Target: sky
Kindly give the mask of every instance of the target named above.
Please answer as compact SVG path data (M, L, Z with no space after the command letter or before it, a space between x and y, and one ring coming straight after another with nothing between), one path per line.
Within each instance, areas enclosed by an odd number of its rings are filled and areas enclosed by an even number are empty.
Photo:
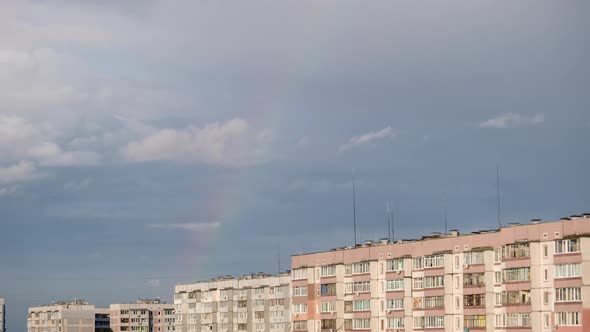
M590 10L588 1L360 1L91 1L6 1L0 3L0 296L6 297L8 331L26 331L26 307L79 297L99 306L158 296L171 302L174 285L229 274L237 276L260 271L275 273L289 268L290 255L352 245L352 176L355 172L357 232L359 242L387 236L386 201L393 206L396 238L416 238L444 229L444 205L448 212L448 227L466 231L497 228L496 167L500 168L501 220L504 224L539 218L550 220L590 211L589 143L590 139Z

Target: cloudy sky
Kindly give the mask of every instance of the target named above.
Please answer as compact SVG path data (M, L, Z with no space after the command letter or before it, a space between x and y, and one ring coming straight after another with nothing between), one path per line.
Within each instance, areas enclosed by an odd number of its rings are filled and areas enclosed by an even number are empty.
M138 297L157 296L171 300L174 284L225 274L239 275L256 271L277 272L277 243L284 270L291 254L327 249L352 243L351 170L355 168L359 241L386 236L385 203L389 199L395 208L396 237L411 238L443 229L443 202L447 202L450 227L467 231L496 227L496 164L501 166L502 220L506 223L540 217L546 220L589 210L590 68L588 1L450 1L429 3L412 1L177 1L38 1L3 1L0 10L0 293L7 298L9 331L24 331L26 307L61 299L84 298L98 305L131 301Z

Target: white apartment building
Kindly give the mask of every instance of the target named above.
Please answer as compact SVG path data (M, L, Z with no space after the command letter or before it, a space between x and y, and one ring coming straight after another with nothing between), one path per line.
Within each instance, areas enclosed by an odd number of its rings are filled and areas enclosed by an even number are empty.
M175 286L176 330L184 332L203 332L207 331L220 332L284 332L291 331L290 319L291 277L289 273L277 275L269 275L260 273L245 276L241 278L224 277L190 284L183 284Z
M170 332L175 330L175 318L174 305L162 302L158 299L138 299L136 303L128 304L110 304L110 326L113 332L141 331L144 332Z
M95 319L96 309L94 305L91 305L84 301L78 300L73 301L68 301L58 302L47 305L29 308L27 322L27 332L95 332Z

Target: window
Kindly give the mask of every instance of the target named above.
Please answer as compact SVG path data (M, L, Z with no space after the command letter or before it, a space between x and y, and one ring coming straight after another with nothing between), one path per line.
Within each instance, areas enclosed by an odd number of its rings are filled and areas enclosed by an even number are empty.
M464 254L464 264L468 265L477 264L484 264L484 254L483 250L478 252L468 252Z
M357 300L353 301L353 311L365 311L370 310L370 300Z
M370 324L371 320L367 318L362 318L364 319L353 319L352 322L352 328L353 330L360 329L369 329L371 328Z
M387 310L397 310L404 309L403 298L399 298L395 299L387 299Z
M513 313L511 314L504 314L496 315L496 327L530 327L530 315L527 313Z
M530 268L528 267L525 267L521 268L512 268L503 270L504 274L504 280L505 282L526 281L530 280Z
M390 260L387 260L387 271L399 271L403 270L404 266L403 262L404 263L403 259L394 259Z
M285 299L281 299L283 298L279 299L271 299L270 302L270 306L283 306L285 302Z
M391 280L387 280L386 286L386 290L388 291L403 290L404 288L404 279L395 279Z
M543 245L543 257L546 258L548 257L548 245Z
M413 279L413 289L423 289L423 279L422 277L418 277Z
M345 269L345 275L352 275L352 264L346 264L344 265Z
M307 313L307 305L306 303L302 303L300 304L293 304L293 313L296 314Z
M502 260L502 252L501 248L498 248L494 249L494 261L497 262L501 262Z
M582 324L581 319L581 313L579 312L556 312L555 315L555 321L556 325L561 326L579 326Z
M264 311L255 311L255 315L254 315L255 317L253 318L258 319L264 319Z
M580 250L580 240L578 239L567 239L565 240L559 240L555 241L555 254L570 253L579 252Z
M465 308L466 307L478 307L485 306L485 294L471 294L467 295L464 295L463 300Z
M344 306L344 311L347 312L352 312L353 310L353 305L352 301L345 301Z
M527 243L516 243L514 244L510 244L503 247L503 258L506 259L512 259L528 257L530 256L530 251L529 244Z
M455 267L458 268L459 268L460 264L460 260L459 256L455 256Z
M255 295L263 295L265 292L265 288L255 288Z
M307 268L301 268L297 269L293 269L292 274L292 276L293 280L306 279L307 279Z
M332 330L336 329L336 319L322 319L321 322L321 329L328 329Z
M296 320L298 321L293 321L293 330L296 331L307 331L307 320Z
M548 279L548 269L544 269L544 280L547 281Z
M238 330L243 331L247 330L247 324L238 324Z
M284 292L284 287L282 286L274 286L269 288L270 294L283 294Z
M369 262L362 262L358 263L354 263L353 266L353 274L360 274L367 273L371 272L369 270L370 265Z
M421 297L413 298L413 308L416 309L422 309L427 308L425 309L436 308L443 308L444 306L444 296L434 296L430 297Z
M499 304L505 305L516 304L531 304L531 299L530 290L521 290L517 291L506 291L496 295L501 295L501 303L496 303Z
M419 257L417 258L413 258L413 269L415 270L419 269L423 269L424 267L424 257Z
M577 277L581 276L581 264L577 263L579 264L569 264L555 265L555 278L560 278Z
M423 280L423 288L432 288L443 287L444 285L444 276L433 276L429 277L424 277Z
M265 328L265 324L263 323L255 323L254 326L255 330L264 330Z
M404 318L388 318L387 321L387 328L390 329L399 329L404 328Z
M324 277L331 276L335 276L336 274L336 265L325 265L321 267L321 276Z
M238 308L243 308L247 307L247 301L245 300L239 300L238 303Z
M307 296L308 294L307 290L307 286L294 286L293 289L293 296Z
M468 315L464 316L464 327L467 328L485 328L486 326L486 316L484 315Z
M550 326L550 318L549 314L545 314L544 317L544 327L547 328Z
M330 283L332 284L321 284L320 294L323 295L335 295L336 293L336 284L334 283Z
M264 306L265 304L265 300L263 299L257 299L253 301L253 306Z
M353 282L352 285L352 292L356 293L359 292L359 293L366 292L370 292L370 281L363 281L359 282Z
M485 274L483 273L468 273L463 275L463 285L466 286L484 286L485 284Z
M321 307L321 311L322 313L326 313L335 312L335 310L336 302L322 302Z
M444 259L443 255L434 255L432 256L425 256L424 259L424 268L428 268L443 267L444 265Z
M414 317L414 328L437 328L444 327L444 316L430 316L426 317Z
M555 301L558 302L564 302L581 301L581 288L579 287L574 287L572 288L559 288L555 289L556 291L556 297Z
M494 275L495 276L494 280L495 278L495 284L501 284L502 282L502 276L500 271L496 271Z

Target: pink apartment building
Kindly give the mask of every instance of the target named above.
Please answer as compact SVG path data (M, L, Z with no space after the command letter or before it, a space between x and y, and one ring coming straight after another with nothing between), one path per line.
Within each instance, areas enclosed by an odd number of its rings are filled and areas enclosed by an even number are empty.
M323 252L292 256L292 330L313 332L344 331L377 331L392 332L401 331L452 332L467 331L546 332L590 332L590 213L554 222L540 222L536 220L528 224L515 224L496 230L460 234L456 231L425 237L421 240L370 243Z
M135 303L129 304L110 304L110 327L113 332L126 332L130 331L153 332L171 332L175 330L175 313L173 304L167 304L157 299L150 299L146 300L140 299Z

